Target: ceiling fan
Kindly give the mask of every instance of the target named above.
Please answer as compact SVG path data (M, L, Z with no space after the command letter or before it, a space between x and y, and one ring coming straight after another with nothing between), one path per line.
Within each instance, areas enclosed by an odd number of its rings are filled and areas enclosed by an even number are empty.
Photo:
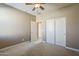
M46 9L41 5L46 3L25 3L25 5L34 5L33 9L31 10L34 11L39 8L42 10Z

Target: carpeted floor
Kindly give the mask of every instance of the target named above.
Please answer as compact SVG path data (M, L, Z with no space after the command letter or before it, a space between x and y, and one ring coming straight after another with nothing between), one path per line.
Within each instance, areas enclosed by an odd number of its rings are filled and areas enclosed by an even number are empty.
M38 44L33 47L29 47L31 48L27 51L26 51L24 55L27 56L25 55L32 56L78 56L79 54L78 52L75 52L64 48L64 47L57 46L55 45L54 47L54 45L42 42Z
M7 49L8 50L4 49L5 50L4 53L6 54L0 54L4 56L6 55L9 56L78 56L79 54L79 52L72 51L64 48L64 47L59 46L50 44L44 42L34 43L29 43L23 42L25 43L18 44Z

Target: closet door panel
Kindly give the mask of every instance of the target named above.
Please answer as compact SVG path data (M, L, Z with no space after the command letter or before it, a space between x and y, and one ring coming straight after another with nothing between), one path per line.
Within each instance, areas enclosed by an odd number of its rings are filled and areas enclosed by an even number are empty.
M66 22L65 18L57 18L56 20L55 18L56 28L56 44L62 46L66 46Z
M46 20L46 41L49 43L54 44L54 20Z

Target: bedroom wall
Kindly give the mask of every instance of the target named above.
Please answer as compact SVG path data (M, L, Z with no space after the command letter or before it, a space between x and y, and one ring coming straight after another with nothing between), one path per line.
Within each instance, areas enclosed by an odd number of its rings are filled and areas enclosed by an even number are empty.
M32 15L19 10L12 7L8 6L4 4L0 4L0 48L6 47L20 42L31 40L31 36L30 29L31 31L30 26L31 24L30 23L31 21L35 21L36 17Z
M45 13L36 17L37 21L42 21L42 22L45 22L45 20L48 20L53 18L57 18L57 17L65 17L66 18L66 45L68 47L79 49L79 4L72 4L73 5L66 6L55 11L50 11L50 12L47 12ZM43 39L45 40L45 34L43 36L44 36L44 38ZM45 30L45 29L44 29ZM45 32L44 33L45 33Z

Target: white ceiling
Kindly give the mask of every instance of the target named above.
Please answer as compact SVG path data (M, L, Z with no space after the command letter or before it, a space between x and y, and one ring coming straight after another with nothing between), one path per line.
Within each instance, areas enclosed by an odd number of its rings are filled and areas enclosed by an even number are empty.
M32 8L35 6L31 5L26 5L23 3L6 3L6 4L16 8L26 12L31 14L37 16L37 12L36 11L32 11ZM70 5L70 3L47 3L42 5L45 9L46 10L42 11L40 9L38 10L42 13L40 14L47 12L56 10L65 6Z

